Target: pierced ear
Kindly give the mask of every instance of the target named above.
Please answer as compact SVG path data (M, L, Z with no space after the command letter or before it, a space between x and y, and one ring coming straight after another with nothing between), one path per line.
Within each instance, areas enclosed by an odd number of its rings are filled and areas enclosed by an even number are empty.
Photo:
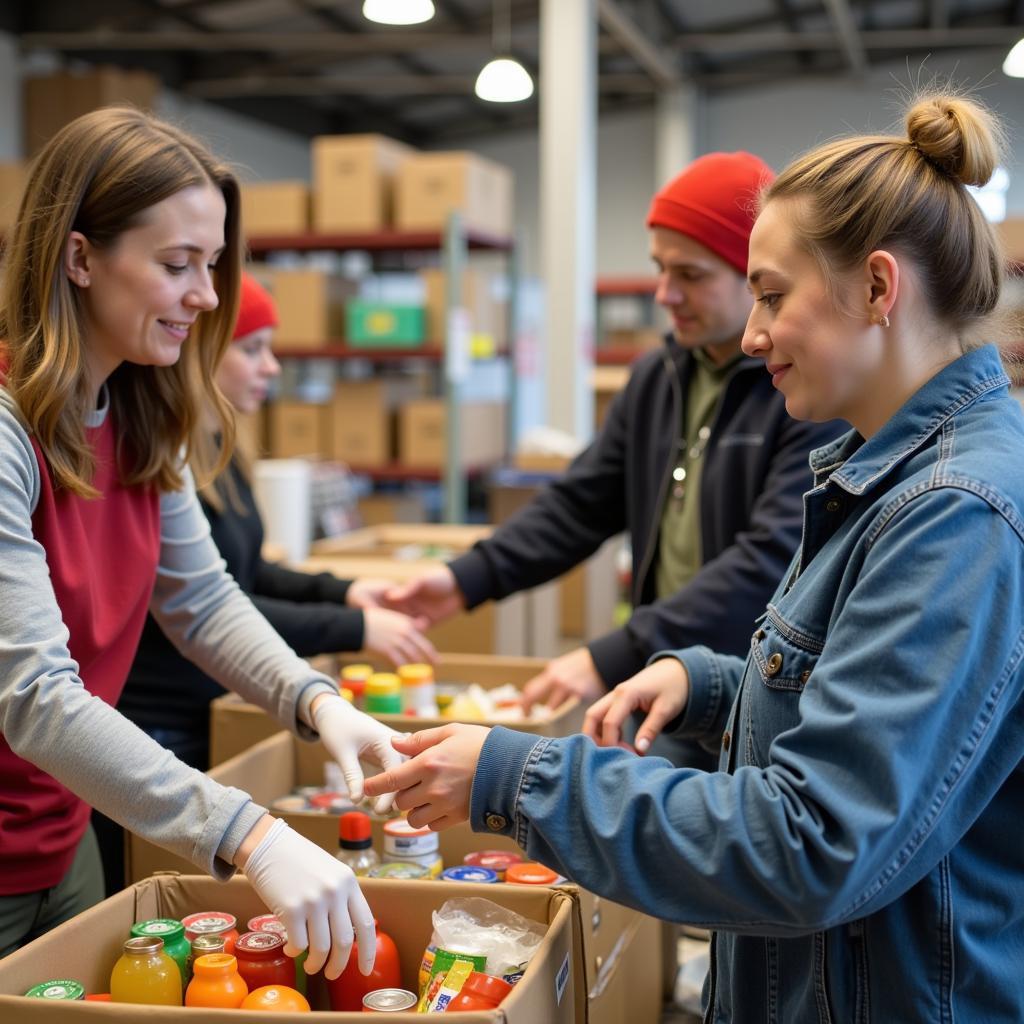
M888 322L888 315L895 304L899 290L900 276L899 264L890 252L883 250L876 250L869 255L866 265L868 285L868 317L875 322L881 322L883 318Z
M73 231L69 235L65 249L64 269L70 281L80 287L89 287L91 278L90 271L92 248L87 238L81 232Z

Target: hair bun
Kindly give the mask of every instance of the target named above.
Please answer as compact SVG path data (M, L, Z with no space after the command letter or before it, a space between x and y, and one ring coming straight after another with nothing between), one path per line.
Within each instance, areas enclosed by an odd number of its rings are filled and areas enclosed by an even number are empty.
M909 141L927 160L945 174L965 185L982 186L989 181L999 161L998 125L990 114L982 107L967 99L946 95L936 95L923 98L914 103L907 115L906 124Z

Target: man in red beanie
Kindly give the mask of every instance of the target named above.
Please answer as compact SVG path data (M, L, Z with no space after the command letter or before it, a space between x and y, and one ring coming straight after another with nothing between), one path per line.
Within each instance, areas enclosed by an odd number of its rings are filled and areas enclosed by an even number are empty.
M435 620L550 580L582 562L607 539L627 529L633 551L633 614L624 626L554 660L526 686L524 702L557 705L574 694L589 703L634 674L659 650L703 643L720 652L746 655L755 619L767 604L800 541L803 493L812 486L808 452L836 437L845 427L791 420L761 361L744 357L739 344L753 303L746 282L747 246L760 189L775 177L769 167L751 153L712 153L695 161L654 196L647 219L651 256L659 274L656 298L672 321L662 348L637 360L624 390L614 400L599 435L558 481L471 551L388 596L394 607ZM655 746L677 763L712 769L718 754L690 745L669 749L662 737Z

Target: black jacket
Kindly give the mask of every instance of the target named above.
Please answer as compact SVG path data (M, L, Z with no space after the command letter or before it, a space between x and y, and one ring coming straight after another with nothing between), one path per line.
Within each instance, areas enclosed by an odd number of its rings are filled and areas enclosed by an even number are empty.
M559 479L488 538L450 564L469 607L543 583L562 574L589 556L607 539L626 529L633 548L633 614L625 626L587 644L599 673L609 687L637 673L655 651L702 643L721 653L746 654L755 618L763 611L800 541L803 493L812 486L808 454L848 429L841 423L816 424L794 420L786 414L783 395L774 389L761 360L741 359L728 378L713 419L712 432L705 450L700 494L703 567L695 577L670 598L654 601L659 528L681 431L683 406L695 360L668 335L664 348L639 358L625 388L614 400L600 434Z
M309 574L288 570L265 561L260 554L265 533L247 480L233 461L225 472L231 474L246 512L240 513L227 500L221 513L205 502L200 502L210 523L213 540L226 563L227 570L283 639L301 656L361 648L363 643L363 611L344 605L349 583L327 573ZM150 615L145 623L139 647L117 708L143 729L208 730L208 702L225 691L195 665L180 655Z

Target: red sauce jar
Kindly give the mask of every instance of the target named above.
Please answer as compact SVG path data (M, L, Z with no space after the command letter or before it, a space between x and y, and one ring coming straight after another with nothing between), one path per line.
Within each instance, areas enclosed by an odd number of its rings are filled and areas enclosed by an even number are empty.
M268 985L281 985L294 988L296 983L295 962L284 954L285 942L281 935L263 931L246 933L239 937L234 946L238 972L245 981L250 992Z
M358 943L353 943L349 960L343 972L334 980L326 980L331 1010L338 1012L363 1010L364 996L377 989L397 989L401 987L401 971L397 946L390 936L380 930L375 919L376 939L376 953L374 966L369 976L362 975L358 969Z
M478 972L474 972L469 975L460 991L448 1005L446 1012L459 1011L486 1010L495 1009L514 987L504 979Z
M208 934L223 935L225 942L225 954L233 954L235 943L238 939L237 922L234 916L225 912L208 911L197 913L184 917L181 922L185 928L185 935L190 943L200 934Z

